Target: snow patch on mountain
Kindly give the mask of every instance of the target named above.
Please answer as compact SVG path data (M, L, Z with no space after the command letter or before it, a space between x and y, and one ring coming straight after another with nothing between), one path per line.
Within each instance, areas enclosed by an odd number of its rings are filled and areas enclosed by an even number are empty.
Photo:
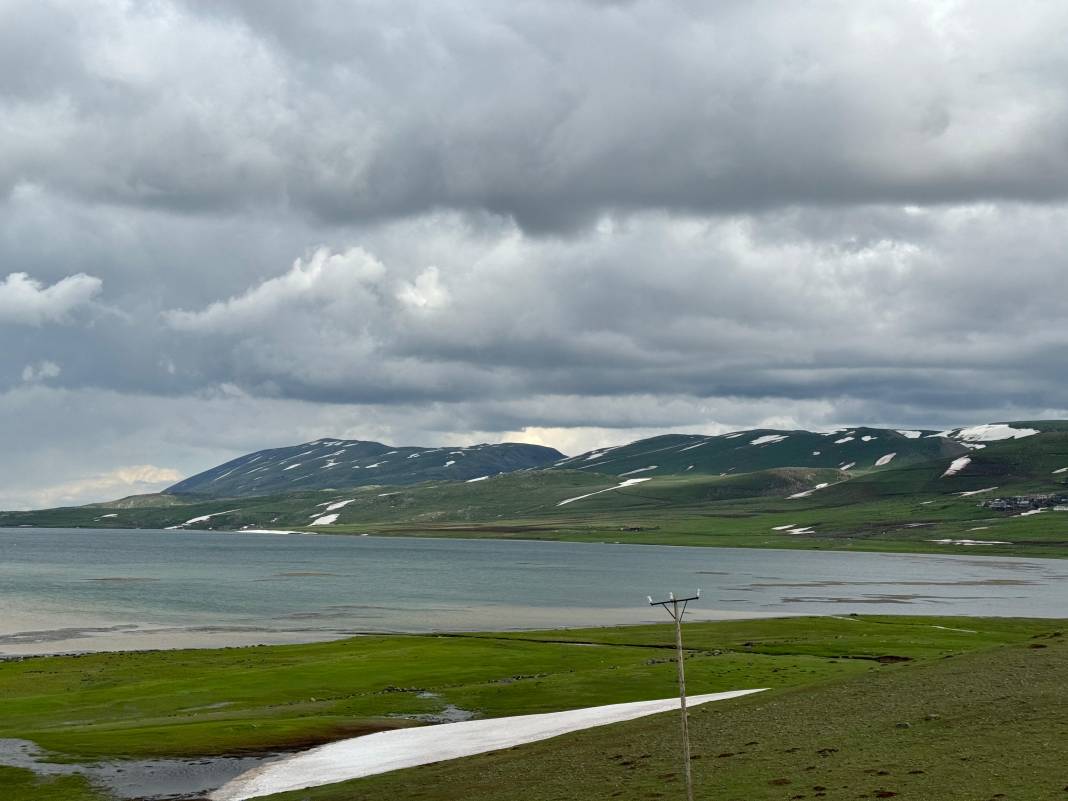
M941 477L950 477L958 474L972 462L971 457L965 456L954 460L942 475Z
M788 435L764 435L753 440L748 444L753 445L761 445L778 443L786 439Z

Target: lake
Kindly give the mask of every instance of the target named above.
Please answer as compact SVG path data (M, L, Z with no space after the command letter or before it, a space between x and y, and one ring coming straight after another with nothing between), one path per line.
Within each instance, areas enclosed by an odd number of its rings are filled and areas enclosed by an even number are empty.
M648 607L645 596L703 589L700 603L691 604L688 620L774 615L872 613L1068 617L1068 562L1048 559L674 547L527 541L360 537L322 535L51 529L0 529L0 655L313 641L366 632L517 629L667 621L662 611Z

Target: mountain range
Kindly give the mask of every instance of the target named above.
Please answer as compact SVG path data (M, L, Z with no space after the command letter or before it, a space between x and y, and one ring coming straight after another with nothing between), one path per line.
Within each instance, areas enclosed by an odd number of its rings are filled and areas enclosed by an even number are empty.
M1003 554L1068 555L1068 488L1068 421L1023 421L938 431L859 427L828 432L758 429L715 435L664 435L568 457L551 448L517 443L430 448L396 447L374 442L329 439L251 453L183 480L160 493L87 506L25 512L0 512L0 526L62 526L331 532L449 536L512 536L598 541L772 547L941 551L965 548Z

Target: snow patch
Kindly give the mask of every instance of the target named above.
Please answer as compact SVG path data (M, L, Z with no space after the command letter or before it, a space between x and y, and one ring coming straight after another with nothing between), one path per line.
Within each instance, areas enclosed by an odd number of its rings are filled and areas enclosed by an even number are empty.
M874 440L877 438L875 437L870 435L866 435L861 437L861 441L865 442L869 442Z
M1045 511L1045 509L1034 509L1023 512L1016 516L1024 517L1036 515L1041 513Z
M283 471L287 471L290 470L295 469L301 466L301 463L297 463L292 465L291 465L284 468Z
M897 433L908 439L917 439L922 436L922 432L914 430L896 430L896 434Z
M1068 472L1068 466L1063 468L1052 471L1053 474L1062 474Z
M338 518L340 514L334 513L321 516L311 522L311 526L328 525L333 524Z
M443 467L448 467L456 463L455 460L449 460L444 463Z
M1024 428L1017 429L1005 424L987 424L961 429L952 434L952 438L968 442L983 442L998 441L1010 439L1020 439L1040 433L1038 429Z
M996 490L999 487L995 486L994 487L986 488L972 491L968 491L960 492L959 495L963 497L968 497Z
M679 709L679 699L667 699L626 703L556 712L466 721L398 729L338 741L262 765L237 777L209 795L211 801L241 801L259 796L329 784L421 765L495 751L559 736L566 733L629 720ZM758 688L692 696L687 699L690 706L734 698L762 691Z
M972 462L971 457L965 456L954 460L942 475L941 477L950 477L958 474Z
M877 467L884 466L888 464L893 460L896 455L896 451L885 455L876 460L875 465Z
M839 469L843 471L847 471L856 466L856 462L850 462L839 466Z
M332 503L326 507L326 512L330 512L341 509L350 504L356 501L356 499L347 499Z
M786 439L788 435L764 435L753 440L748 444L753 445L757 445L772 444L780 442Z
M649 478L634 478L628 479L613 487L563 500L556 505L561 506L596 495L630 486L647 481L652 480Z
M811 489L793 494L787 497L787 499L796 499L809 497L817 490L825 488L829 486L829 483L821 483L816 485Z
M681 448L679 452L691 450L702 446L707 444L710 440L709 438L698 443Z
M659 465L651 465L649 466L629 471L623 473L619 473L620 477L649 471L657 469Z
M207 521L213 517L227 514L239 511L239 509L233 509L222 512L213 513L193 518L177 525L167 527L167 530L172 530L181 528L193 524Z
M854 440L854 437L850 436L847 436L834 441L834 444L844 444Z
M489 478L491 476L486 475L474 478L465 481L465 483L473 483L483 481Z

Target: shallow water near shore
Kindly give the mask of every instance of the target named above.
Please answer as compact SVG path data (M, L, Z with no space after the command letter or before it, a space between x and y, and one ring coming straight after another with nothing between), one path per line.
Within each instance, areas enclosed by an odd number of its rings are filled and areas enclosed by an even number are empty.
M886 613L997 616L1060 617L1068 606L1068 562L1046 559L645 546L533 541L437 539L199 532L50 529L0 529L0 656L108 650L222 646L316 641L367 632L519 629L663 622L644 597L702 588L701 602L690 606L691 620L800 614Z

